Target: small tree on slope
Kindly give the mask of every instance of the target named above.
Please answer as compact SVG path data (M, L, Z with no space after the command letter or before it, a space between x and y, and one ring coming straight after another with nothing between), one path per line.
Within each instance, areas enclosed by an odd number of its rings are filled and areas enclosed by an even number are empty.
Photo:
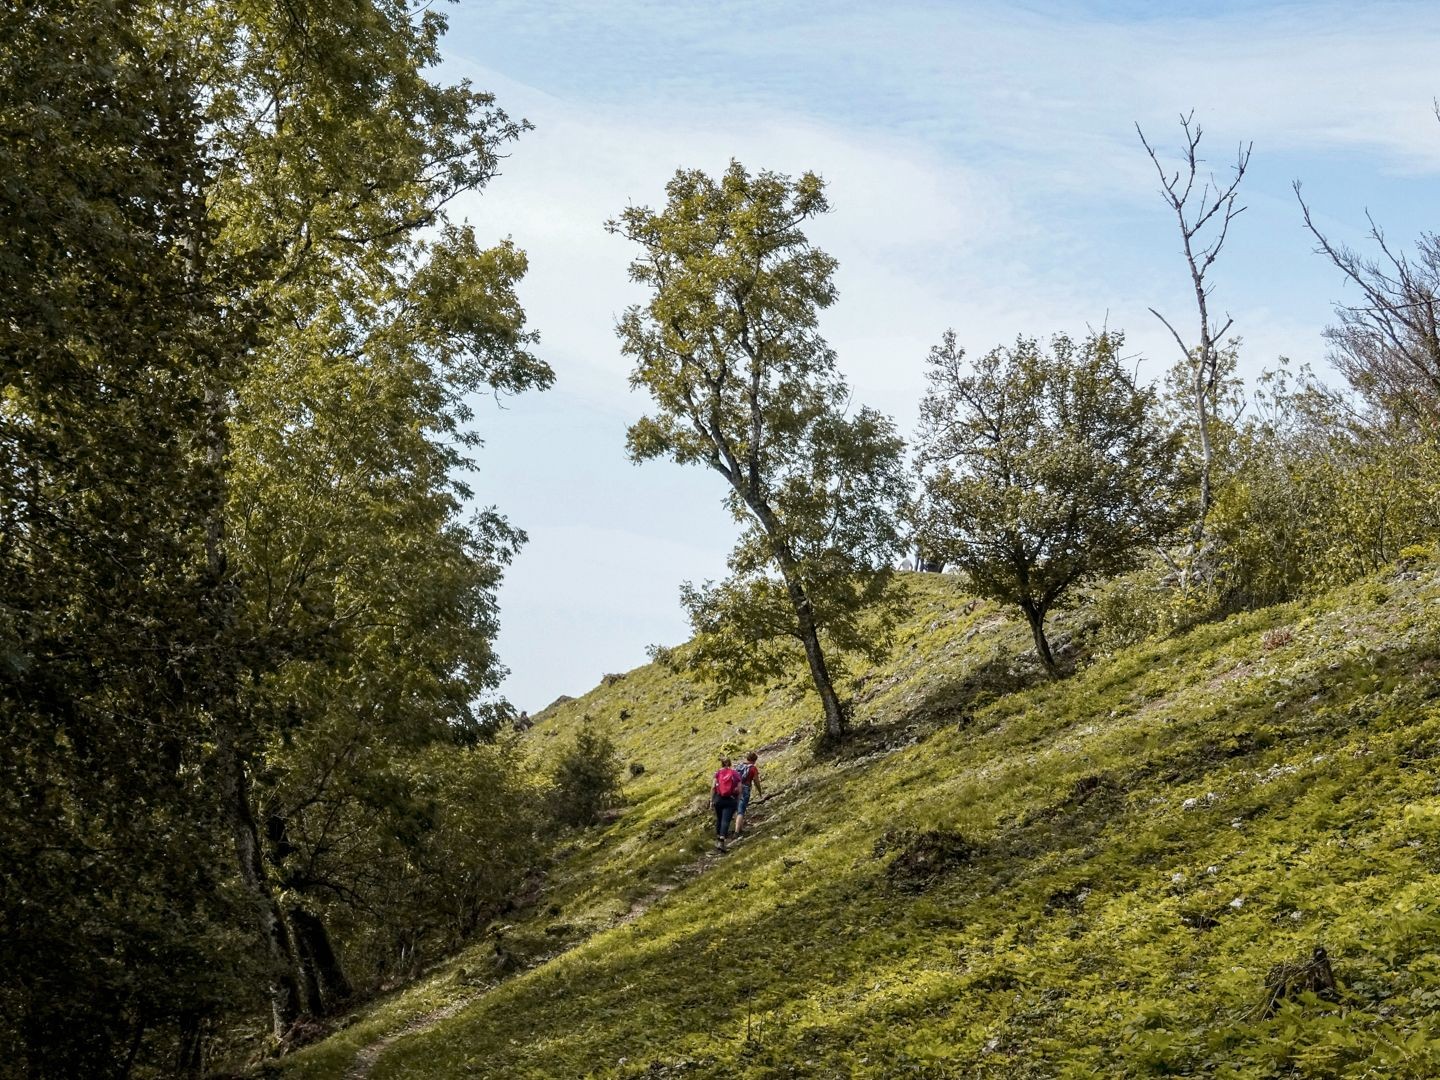
M1179 440L1157 422L1154 391L1138 386L1117 361L1120 334L1093 334L1081 343L1061 334L1052 338L1048 352L1034 339L1019 338L1013 347L992 349L968 371L952 331L930 352L929 389L921 405L922 543L967 573L979 594L1020 606L1030 625L1038 655L1052 677L1058 670L1043 627L1047 616L1076 586L1130 569L1139 553L1168 536L1184 519L1175 497Z
M633 206L606 227L641 245L644 253L630 265L631 278L653 290L649 303L628 308L617 327L624 353L636 360L630 383L651 393L656 410L630 427L627 446L634 461L666 456L682 464L705 464L729 484L728 507L745 529L730 559L731 576L720 585L685 586L683 598L699 637L692 661L727 693L750 687L786 669L801 647L823 707L827 737L840 737L846 724L831 672L836 649L871 652L882 645L895 610L889 566L900 553L899 519L905 488L901 459L903 445L889 419L866 407L846 416L849 393L830 348L816 330L818 313L835 300L835 259L810 245L799 226L828 209L821 179L809 172L797 180L765 171L752 176L736 161L717 181L697 170L679 171L668 185L664 212ZM868 608L879 613L862 628L859 619Z

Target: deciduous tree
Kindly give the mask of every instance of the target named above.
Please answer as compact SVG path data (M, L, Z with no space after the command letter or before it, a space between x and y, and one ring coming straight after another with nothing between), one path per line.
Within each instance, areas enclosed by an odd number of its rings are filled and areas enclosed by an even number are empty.
M683 598L699 636L694 659L727 691L750 685L785 668L802 647L830 738L843 734L846 715L834 686L836 652L882 644L891 596L889 566L900 552L899 511L906 490L901 471L902 443L889 419L866 407L847 412L850 396L833 351L818 332L818 313L835 302L834 259L808 243L801 226L828 209L822 180L811 172L796 179L770 172L749 173L735 161L718 180L696 170L680 170L668 185L666 208L631 207L607 227L641 246L630 277L651 290L651 299L626 311L618 327L623 352L635 361L630 384L651 394L656 410L630 427L627 446L636 462L662 456L715 470L728 484L727 504L744 531L730 560L731 576L721 584L686 588ZM876 616L872 625L861 625L867 610Z
M1234 349L1226 345L1234 321L1227 315L1222 324L1210 312L1211 283L1209 275L1226 242L1231 224L1246 208L1237 204L1239 187L1248 169L1252 145L1242 145L1237 152L1232 176L1225 182L1203 175L1199 152L1203 131L1191 112L1180 119L1186 142L1179 168L1167 169L1137 123L1136 130L1161 182L1161 194L1176 218L1195 303L1196 324L1194 337L1187 341L1171 320L1152 307L1151 312L1162 322L1182 353L1170 379L1172 396L1185 418L1186 446L1194 461L1197 484L1186 543L1178 555L1162 551L1184 590L1195 579L1206 580L1213 575L1213 546L1207 531L1217 483L1219 428L1238 416Z
M1423 426L1430 439L1440 437L1440 233L1422 234L1412 255L1395 246L1372 218L1369 238L1378 255L1365 255L1327 237L1316 224L1296 182L1295 189L1307 228L1316 240L1317 248L1360 293L1353 301L1337 303L1338 324L1327 330L1333 364L1362 398L1383 417Z
M923 544L966 573L979 594L1020 606L1031 628L1038 656L1052 677L1059 671L1045 632L1045 619L1077 586L1130 569L1141 553L1170 535L1184 515L1176 496L1178 438L1158 423L1154 391L1138 385L1117 360L1123 338L1116 332L1092 334L1080 343L1062 334L1051 339L1048 350L1034 339L1019 338L1013 347L994 349L969 367L952 331L930 352L929 388L921 406L920 463L925 496L920 517Z
M232 930L245 914L230 877L220 802L207 754L213 731L203 690L213 670L229 665L204 556L206 525L222 508L214 464L199 452L210 420L206 395L218 374L241 368L252 337L232 265L216 258L203 278L192 272L197 258L211 254L213 235L193 232L194 178L205 169L194 83L160 65L132 5L84 0L0 7L0 424L0 927L0 1076L124 1077L138 1062L167 1058L176 1071L188 1070L187 1039L205 1013L246 1003L244 984L255 977Z

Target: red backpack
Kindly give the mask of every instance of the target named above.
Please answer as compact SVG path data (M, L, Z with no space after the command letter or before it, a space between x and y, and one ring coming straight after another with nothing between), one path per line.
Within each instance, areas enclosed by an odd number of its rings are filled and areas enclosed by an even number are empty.
M718 771L715 776L715 792L718 797L726 798L736 795L740 786L740 777L732 768L726 767Z

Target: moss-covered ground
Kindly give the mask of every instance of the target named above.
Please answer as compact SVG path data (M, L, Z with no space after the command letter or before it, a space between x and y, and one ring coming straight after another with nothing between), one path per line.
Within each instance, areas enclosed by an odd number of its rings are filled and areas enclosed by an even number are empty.
M342 1077L360 1049L432 1010L474 995L455 1015L390 1041L372 1062L374 1078L759 1077L1440 1077L1440 572L1421 558L1317 600L1231 618L1087 662L1058 684L1035 678L1024 626L944 576L912 576L913 611L885 664L857 675L853 740L838 753L818 755L806 732L814 707L794 683L707 710L702 689L653 664L546 712L529 737L541 748L590 717L645 771L626 782L627 807L614 823L581 833L555 861L540 899L419 985L370 1009L337 1035L287 1060L288 1077ZM705 796L718 753L760 747L769 797L757 807L755 831L722 857L712 853ZM1328 955L1334 991L1312 958L1318 946Z

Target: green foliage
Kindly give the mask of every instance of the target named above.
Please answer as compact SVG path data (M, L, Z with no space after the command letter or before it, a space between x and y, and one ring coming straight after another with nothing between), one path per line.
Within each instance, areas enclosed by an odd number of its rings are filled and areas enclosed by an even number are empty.
M162 31L208 71L207 136L220 163L206 194L219 247L255 265L266 316L252 366L235 384L227 421L225 556L238 581L237 618L253 642L235 695L237 771L244 776L238 843L258 850L256 866L240 868L253 902L279 929L265 934L277 1036L297 1013L325 1013L350 987L338 964L328 976L307 954L304 912L336 929L335 949L363 988L462 939L515 881L513 847L491 842L488 822L444 809L445 791L464 798L463 785L434 790L446 752L478 769L503 706L492 697L504 672L494 652L499 575L525 537L493 509L467 515L469 452L480 443L470 403L479 392L511 393L548 386L554 375L537 357L515 290L527 261L508 241L487 249L448 209L459 195L481 188L493 174L504 146L523 131L485 94L434 78L444 17L379 1L339 7L202 4L166 11ZM522 840L535 831L528 800L483 801ZM494 853L489 872L458 856L461 850Z
M1213 528L1219 545L1218 601L1228 609L1265 606L1354 580L1394 562L1403 547L1440 533L1440 450L1407 425L1378 429L1360 422L1347 399L1322 386L1306 370L1293 377L1283 368L1267 375L1258 389L1256 414L1238 431L1233 474L1217 494Z
M391 762L383 787L378 778L364 777L351 802L328 808L327 828L315 828L316 814L296 819L308 843L300 844L278 870L307 897L345 945L349 971L365 983L418 970L465 943L503 908L544 855L543 833L547 823L546 780L513 737L463 748L438 744Z
M0 16L0 159L5 175L0 267L16 285L0 302L0 699L13 734L0 752L6 815L17 827L0 846L5 924L0 1032L6 1062L40 1077L205 1070L206 1032L258 1013L268 986L277 1037L300 1015L323 1013L351 992L346 961L369 983L427 948L448 949L487 917L535 855L539 785L495 780L492 755L514 766L519 752L487 744L499 714L495 588L522 535L493 510L464 514L474 394L542 388L551 382L515 294L526 257L507 242L487 249L446 208L492 176L503 146L524 129L469 86L434 80L444 17L390 3L108 4L69 0L8 8Z
M929 390L922 404L921 467L926 492L920 527L924 546L964 572L978 594L1020 606L1031 626L1038 654L1052 673L1057 669L1043 627L1048 613L1080 586L1132 569L1143 552L1169 536L1184 514L1175 500L1179 443L1157 420L1154 392L1137 386L1116 360L1123 338L1111 333L1092 335L1080 344L1061 334L1052 339L1048 353L1035 339L1019 339L1014 347L993 349L966 371L963 352L950 332L930 354Z
M1170 564L1156 557L1141 568L1100 583L1089 591L1089 605L1099 625L1097 643L1099 650L1109 652L1137 644L1153 636L1168 634L1191 627L1213 616L1219 605L1214 588L1191 580L1189 587L1181 587Z
M177 1054L177 1034L220 1007L251 1006L245 983L256 976L235 926L245 915L226 873L228 839L207 751L214 729L203 691L211 674L230 665L214 582L205 572L205 524L218 507L216 473L202 454L216 373L240 367L251 339L247 308L228 299L243 280L192 226L205 155L195 145L202 123L190 74L163 63L130 5L66 0L0 8L0 351L0 817L0 1076L114 1077Z
M624 353L635 361L630 384L651 394L656 411L633 424L626 439L634 461L667 456L682 464L704 464L728 483L727 505L743 529L725 582L686 587L682 597L698 636L689 658L725 699L794 668L803 651L823 707L827 733L838 736L845 722L828 667L843 650L879 655L896 613L888 568L902 547L898 524L904 497L901 441L889 419L865 407L848 416L849 391L818 328L818 313L835 301L834 259L810 245L799 226L828 209L822 181L810 172L796 180L766 171L752 176L736 161L717 181L697 170L679 171L669 183L664 211L632 206L607 228L640 245L644 253L630 265L631 279L653 290L649 303L628 308L617 327Z
M589 826L598 821L602 812L617 805L621 796L621 761L616 745L608 735L585 723L577 730L567 745L560 751L553 767L549 800L551 814L556 821L565 826Z

